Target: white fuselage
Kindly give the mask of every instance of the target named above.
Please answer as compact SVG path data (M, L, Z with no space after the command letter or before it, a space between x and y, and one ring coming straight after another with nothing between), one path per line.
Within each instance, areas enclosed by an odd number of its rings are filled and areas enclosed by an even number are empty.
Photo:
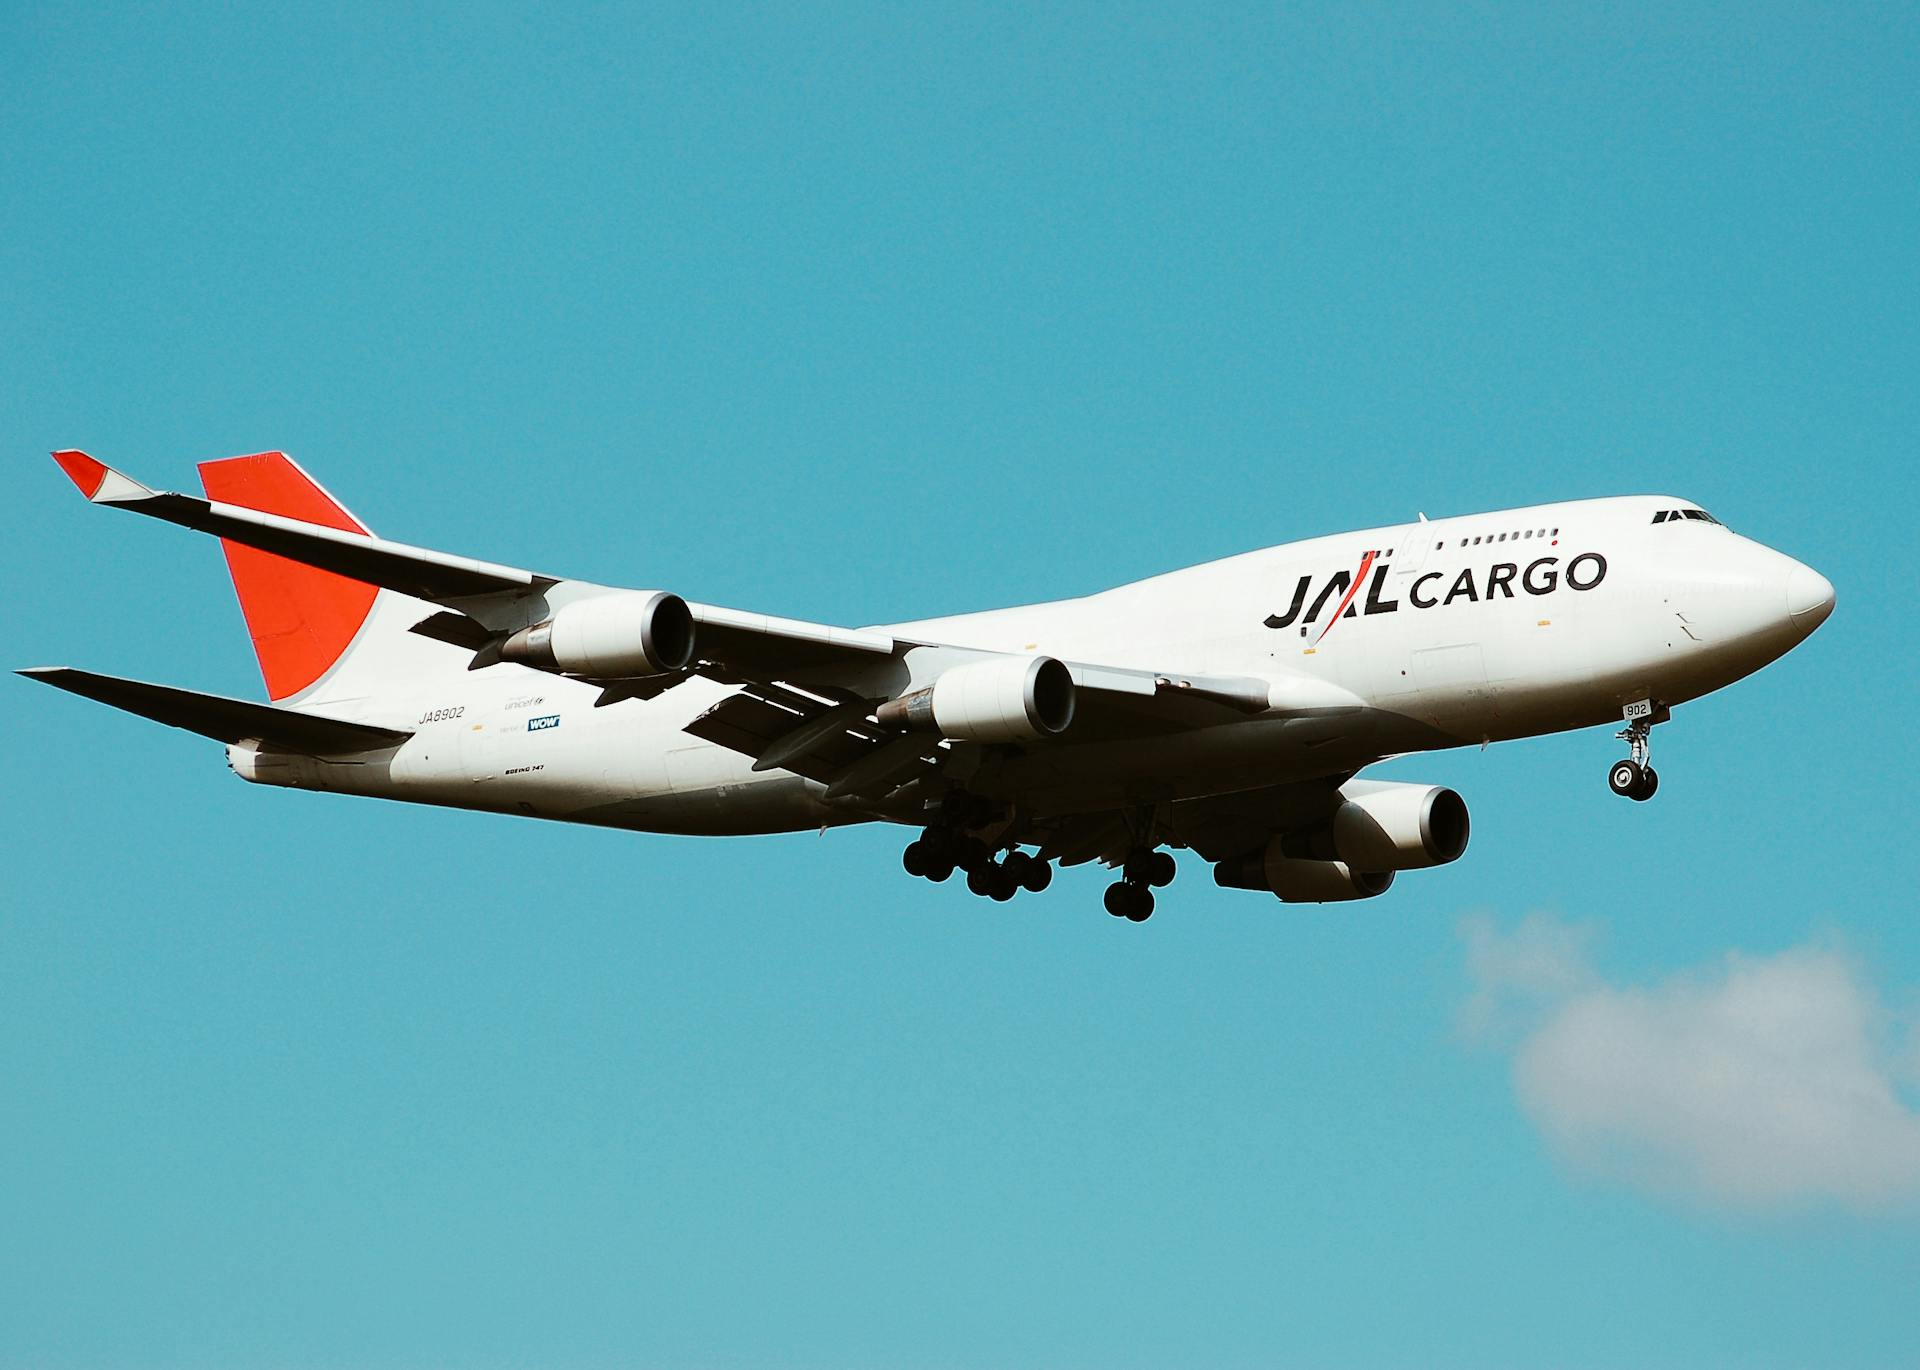
M1070 734L1033 751L993 760L970 783L1040 810L1065 813L1139 801L1190 798L1351 772L1391 754L1575 729L1618 719L1625 704L1646 698L1674 706L1731 683L1785 653L1825 618L1832 587L1801 563L1699 516L1654 519L1692 506L1679 499L1633 495L1371 529L1291 543L1154 577L1083 598L892 626L896 638L1153 670L1271 680L1273 714L1160 738L1079 742ZM416 731L388 760L349 765L240 746L229 750L235 769L252 780L656 831L734 833L793 830L894 816L873 807L827 801L823 786L782 770L754 771L752 758L686 734L684 726L732 692L732 686L694 677L656 697L596 707L599 687L505 663L435 681L413 696L370 700L350 717ZM934 647L909 650L894 690L928 683L951 657ZM1319 737L1297 726L1302 709L1349 720Z

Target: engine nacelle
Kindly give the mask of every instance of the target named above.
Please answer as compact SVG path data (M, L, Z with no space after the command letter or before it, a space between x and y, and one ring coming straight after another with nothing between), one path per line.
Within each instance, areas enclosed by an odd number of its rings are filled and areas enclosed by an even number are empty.
M1415 869L1450 863L1465 851L1471 831L1465 800L1448 788L1396 782L1352 781L1341 789L1342 801L1326 825L1306 832L1285 834L1281 840L1283 854L1296 859L1341 862L1356 869L1390 871Z
M1319 860L1288 857L1282 850L1282 839L1275 837L1263 851L1215 866L1215 882L1223 887L1269 891L1285 902L1340 902L1375 897L1386 892L1396 878L1393 870L1357 870L1339 860Z
M679 596L666 592L624 591L569 603L549 619L514 633L502 647L501 658L541 669L601 678L632 678L659 674L683 668L693 659L695 628L689 607Z
M883 724L937 732L942 736L985 743L1028 741L1060 734L1070 725L1075 711L1076 691L1069 669L1054 657L986 659L949 669L928 686L880 706L875 716Z

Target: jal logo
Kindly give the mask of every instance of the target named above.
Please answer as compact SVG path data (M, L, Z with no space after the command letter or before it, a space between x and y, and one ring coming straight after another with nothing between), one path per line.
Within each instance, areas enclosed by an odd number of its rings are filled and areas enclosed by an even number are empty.
M1517 562L1500 562L1481 570L1467 566L1456 573L1433 571L1416 577L1407 588L1406 602L1417 611L1449 606L1461 600L1471 603L1516 597L1516 589L1532 597L1552 594L1562 583L1574 591L1590 591L1607 576L1607 561L1600 553L1588 552L1573 557L1562 568L1559 556L1544 556L1524 566ZM1383 596L1390 568L1376 551L1366 551L1355 571L1340 570L1327 579L1309 605L1308 597L1316 578L1310 574L1300 576L1286 612L1265 617L1264 626L1277 630L1299 623L1303 636L1331 602L1338 599L1314 641L1322 640L1342 617L1368 616L1399 611L1401 601Z
M527 722L526 730L530 732L555 728L559 726L561 719L559 715L530 717Z

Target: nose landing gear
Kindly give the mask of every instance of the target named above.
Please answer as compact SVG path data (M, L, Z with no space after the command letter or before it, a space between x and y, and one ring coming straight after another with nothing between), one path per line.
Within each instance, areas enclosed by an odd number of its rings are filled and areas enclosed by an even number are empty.
M1616 737L1630 745L1630 758L1613 763L1609 772L1609 786L1615 793L1642 803L1652 797L1658 789L1658 776L1650 764L1650 731L1655 724L1670 720L1670 709L1651 700L1640 700L1626 706L1624 713L1627 725Z

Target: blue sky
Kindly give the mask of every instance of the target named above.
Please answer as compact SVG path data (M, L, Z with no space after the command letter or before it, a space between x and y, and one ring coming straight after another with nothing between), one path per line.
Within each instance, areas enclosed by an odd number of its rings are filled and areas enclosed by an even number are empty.
M0 893L0 1364L27 1366L1898 1365L1920 1340L1920 1211L1908 1176L1920 1058L1912 615L1920 354L1920 25L1911 7L1078 7L584 8L567 17L488 7L336 7L320 12L9 5L1 12L0 433L16 518L0 549L11 665L60 662L250 696L259 683L218 554L193 535L85 509L43 454L76 444L155 483L190 487L197 459L285 448L388 537L829 622L877 622L1078 592L1256 546L1404 517L1643 489L1680 493L1831 576L1839 610L1801 650L1659 731L1660 798L1633 806L1605 791L1605 731L1395 762L1385 773L1455 784L1475 811L1470 854L1367 905L1302 909L1215 888L1193 864L1142 928L1105 918L1090 871L1001 907L903 877L892 830L730 842L634 836L244 787L211 746L8 677ZM1756 1157L1751 1121L1804 1103L1820 1144ZM1688 1072L1719 1050L1748 1065L1745 1092L1698 1095ZM1601 1042L1647 1041L1646 1075L1610 1078Z

